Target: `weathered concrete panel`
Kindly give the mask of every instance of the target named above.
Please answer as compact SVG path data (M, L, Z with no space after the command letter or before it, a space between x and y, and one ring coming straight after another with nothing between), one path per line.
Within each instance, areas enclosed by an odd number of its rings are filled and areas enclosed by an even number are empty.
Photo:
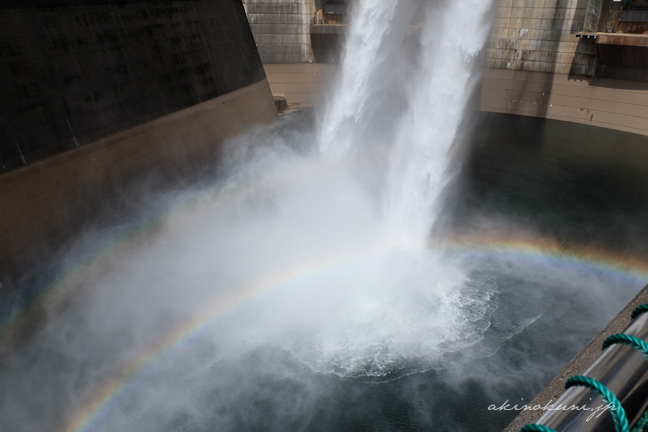
M495 112L547 118L609 128L648 136L648 86L648 70L642 67L644 58L636 54L636 67L621 66L618 57L626 53L605 52L610 64L599 64L596 45L593 39L578 39L576 33L583 30L589 2L581 0L500 0L495 13L495 18L486 52L486 71L482 89L481 110ZM605 0L598 31L606 31L616 6L610 1Z
M27 0L23 2L4 2L0 11L0 174L80 146L261 81L265 77L242 4L235 0L211 1L207 0L155 2L112 1L110 5L100 1L50 0Z
M488 47L497 50L488 52L489 67L552 73L593 74L592 61L596 55L595 50L579 52L580 56L575 56L579 46L575 33L582 30L587 6L586 2L575 0L503 0L498 4Z
M279 63L308 63L314 60L311 47L310 36L310 25L316 11L315 6L315 0L243 0L243 2L262 61L266 64Z
M290 4L278 3L270 4L264 3L262 4L248 3L245 8L247 13L251 15L264 14L296 15L300 15L302 12L302 5L298 3L296 4ZM288 16L285 18L289 18Z

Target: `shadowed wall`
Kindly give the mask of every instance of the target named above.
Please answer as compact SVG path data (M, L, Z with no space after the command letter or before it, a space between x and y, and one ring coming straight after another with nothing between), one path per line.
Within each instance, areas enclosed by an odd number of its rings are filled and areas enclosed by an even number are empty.
M116 221L147 206L133 191L164 191L214 170L224 140L248 129L254 124L272 122L278 117L274 101L240 0L135 2L114 1L34 0L0 6L0 246L0 295L22 286L25 275L38 277L57 254L89 227Z
M265 76L241 2L236 0L136 2L113 1L29 0L24 2L2 2L0 6L0 174L80 146L263 80Z

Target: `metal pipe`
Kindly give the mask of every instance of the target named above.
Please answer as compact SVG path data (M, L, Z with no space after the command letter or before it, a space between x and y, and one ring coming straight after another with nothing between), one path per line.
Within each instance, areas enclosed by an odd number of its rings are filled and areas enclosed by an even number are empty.
M648 361L642 353L628 346L616 344L607 348L583 374L600 382L613 392L622 404L631 428L635 425L648 407ZM605 409L606 403L595 393L583 387L572 387L564 392L551 407L553 408L546 411L537 423L550 427L559 432L605 432L614 431L614 425L610 411ZM623 333L648 341L648 313L644 313L632 321Z

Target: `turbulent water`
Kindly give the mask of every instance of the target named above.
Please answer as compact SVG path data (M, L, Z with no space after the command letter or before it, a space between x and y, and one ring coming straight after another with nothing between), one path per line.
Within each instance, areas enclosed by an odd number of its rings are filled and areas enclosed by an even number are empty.
M641 286L640 278L544 256L456 246L451 239L459 224L479 232L495 228L532 237L540 232L531 220L519 217L525 206L505 201L512 187L479 191L475 176L460 174L463 114L479 72L478 56L486 40L491 4L475 1L419 3L364 0L356 2L336 89L314 125L305 115L285 118L270 127L259 127L227 143L217 179L209 178L190 188L167 195L150 211L127 224L88 235L59 260L59 273L43 287L48 293L26 317L37 322L22 342L5 351L0 363L0 431L393 431L408 430L489 431L502 429L515 413L488 411L488 405L532 397ZM515 186L526 180L524 195L533 196L545 173L526 178L512 169L500 168ZM571 198L583 195L577 187L570 198L574 211L597 217L588 206ZM548 210L544 213L559 218L565 213Z

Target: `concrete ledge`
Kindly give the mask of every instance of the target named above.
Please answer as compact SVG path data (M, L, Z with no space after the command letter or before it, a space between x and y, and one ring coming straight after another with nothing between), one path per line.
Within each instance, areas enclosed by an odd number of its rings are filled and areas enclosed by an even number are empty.
M607 44L616 45L633 46L648 47L648 35L640 34L617 34L601 33L597 33L596 44Z
M314 61L311 47L310 32L310 24L316 12L315 0L242 0L260 56L263 63L309 63Z

